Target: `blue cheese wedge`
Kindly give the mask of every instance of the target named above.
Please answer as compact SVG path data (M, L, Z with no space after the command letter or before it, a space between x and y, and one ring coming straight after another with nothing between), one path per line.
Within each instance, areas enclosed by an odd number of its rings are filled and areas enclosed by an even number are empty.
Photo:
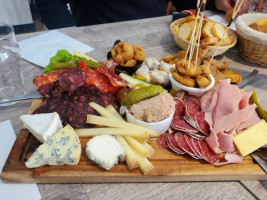
M63 128L62 124L59 117L58 113L55 112L53 113L38 114L32 115L21 115L20 118L24 125L39 141L43 143L50 137L58 131Z
M80 141L78 136L74 130L71 126L67 125L62 129L46 140L46 142L38 147L36 150L26 163L26 167L29 168L34 168L45 165L77 165L80 159L81 153L81 146Z
M98 135L100 136L96 136L89 140L87 144L86 153L89 159L97 164L101 167L107 170L111 169L116 163L117 165L119 161L122 162L125 160L125 152L123 147L122 146L114 136L108 135Z

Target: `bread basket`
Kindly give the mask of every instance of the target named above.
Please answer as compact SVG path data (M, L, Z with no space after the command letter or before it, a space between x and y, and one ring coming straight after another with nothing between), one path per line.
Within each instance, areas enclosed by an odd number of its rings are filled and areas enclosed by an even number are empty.
M175 41L179 47L185 50L186 50L190 42L182 38L178 35L178 31L180 27L183 23L183 19L179 19L177 20L173 21L170 26L170 29L172 33L175 40ZM215 55L220 55L227 51L230 48L234 46L237 42L237 36L235 32L230 29L229 28L228 32L231 37L232 35L233 41L230 45L222 46L219 47ZM206 56L204 57L211 57L214 53L216 50L217 46L208 46L208 52Z
M238 35L239 47L240 54L247 60L251 62L259 64L265 66L267 66L267 34L255 30L249 27L250 24L262 18L267 18L267 14L263 14L259 13L257 14L253 13L255 14L245 14L238 17L236 21L236 27Z

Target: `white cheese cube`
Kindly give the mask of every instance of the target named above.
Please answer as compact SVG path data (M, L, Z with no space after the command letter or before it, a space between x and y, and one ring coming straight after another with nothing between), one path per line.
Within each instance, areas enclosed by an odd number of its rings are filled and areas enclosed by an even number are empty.
M116 163L117 165L119 161L122 162L125 160L125 152L123 147L122 146L114 136L108 135L98 135L100 136L96 136L89 140L87 144L86 153L89 159L97 164L101 167L107 170L111 169Z

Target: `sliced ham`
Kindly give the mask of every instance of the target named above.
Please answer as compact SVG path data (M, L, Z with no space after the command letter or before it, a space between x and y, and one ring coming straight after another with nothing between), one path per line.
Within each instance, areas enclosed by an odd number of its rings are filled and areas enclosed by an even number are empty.
M217 104L214 111L214 121L220 121L221 118L230 114L236 111L238 111L239 107L239 104L243 96L243 95L239 88L235 85L231 85L229 79L225 79L225 80L220 81L220 85L218 93L218 99Z
M201 111L204 112L212 112L214 109L217 103L218 97L218 91L219 85L217 85L212 89L214 90L211 90L203 95L200 99Z
M207 137L205 139L208 144L213 151L218 154L218 153L222 153L223 152L220 148L220 146L218 140L217 134L211 129L210 135Z
M260 119L257 113L255 111L251 113L250 114L250 115L245 121L241 122L239 126L237 127L237 131L239 131L249 127L254 124L260 121Z
M241 100L239 104L239 109L243 109L247 107L249 104L250 97L252 94L252 92L246 92L242 90L241 91L243 95Z
M233 142L233 135L224 133L220 132L222 133L217 134L219 145L220 149L226 152L231 152L229 153L236 151L236 149Z
M231 114L221 117L220 119L214 120L213 128L216 133L223 132L229 132L234 127L241 124L242 122L246 121L249 116L254 112L255 112L256 105L254 103L253 105L247 106L247 108L237 111L231 113Z
M235 152L231 153L226 153L225 156L225 160L231 163L240 163L243 159L243 158L239 153Z

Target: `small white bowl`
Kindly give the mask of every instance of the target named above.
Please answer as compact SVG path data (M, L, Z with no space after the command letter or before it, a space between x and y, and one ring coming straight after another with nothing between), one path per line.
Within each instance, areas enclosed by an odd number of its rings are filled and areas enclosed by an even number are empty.
M151 123L142 121L137 119L132 116L128 110L127 108L126 111L126 117L128 122L141 126L147 128L154 130L158 132L160 133L158 134L162 134L166 132L170 126L173 119L174 113L174 112L167 118L161 121L157 122L153 122Z
M196 96L200 96L204 93L208 91L213 88L214 84L215 84L215 80L213 76L211 74L209 75L210 83L208 87L204 88L199 88L189 87L184 85L180 83L174 79L171 73L169 73L169 78L171 82L172 88L175 90L180 90L180 89L190 92L188 93Z

